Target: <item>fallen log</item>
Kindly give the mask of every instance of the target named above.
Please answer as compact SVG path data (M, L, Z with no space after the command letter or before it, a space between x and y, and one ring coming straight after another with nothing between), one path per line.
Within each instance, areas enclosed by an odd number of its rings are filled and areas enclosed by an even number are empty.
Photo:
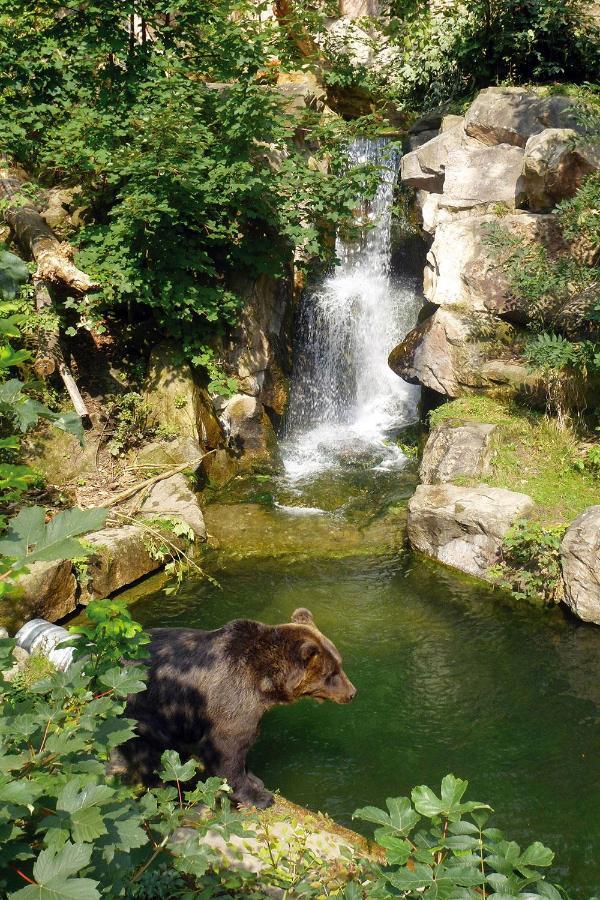
M22 204L15 199L26 182L19 175L4 164L0 169L0 195L9 202L2 218L11 229L16 240L25 252L33 258L37 265L36 279L53 284L61 284L79 293L84 293L100 286L73 264L73 249L68 243L59 241L41 215L30 202Z
M203 454L195 460L186 462L164 472L138 483L116 495L106 502L102 503L103 508L110 508L130 498L140 491L152 486L160 481L182 472L188 469L196 469L205 457L217 451L214 449Z
M41 215L32 204L22 204L16 199L26 182L17 172L9 167L5 157L0 160L0 193L8 202L4 214L4 220L11 230L17 243L38 265L33 279L35 288L36 308L38 312L53 305L50 290L51 285L59 284L79 293L84 293L100 286L85 273L77 268L72 261L73 250L68 243L59 241ZM58 331L49 332L42 328L39 331L39 348L33 369L40 378L47 378L57 369L78 415L83 419L89 419L89 413L75 381L64 359Z

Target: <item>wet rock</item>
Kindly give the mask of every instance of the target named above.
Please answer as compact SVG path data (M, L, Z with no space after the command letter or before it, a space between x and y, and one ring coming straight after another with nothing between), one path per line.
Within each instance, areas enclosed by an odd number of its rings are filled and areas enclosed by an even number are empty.
M453 427L452 423L443 423L432 430L425 446L420 468L420 478L424 484L438 484L452 481L460 477L481 478L489 472L493 451L493 438L497 426L490 424L471 423Z
M229 439L229 445L233 452L241 457L240 461L244 466L252 467L258 463L270 463L277 460L277 439L271 422L258 398L242 394L236 394L226 402L222 412L222 419L225 424Z
M422 484L418 486L408 505L408 535L412 547L439 561L481 578L487 578L490 567L498 562L503 539L510 527L518 520L530 514L534 506L533 500L524 494L482 485L475 487L461 487L449 484L437 485Z
M516 87L491 87L481 91L465 115L465 130L467 134L487 145L509 144L517 147L524 148L529 138L548 128L579 128L573 115L574 99L562 96L540 97L535 93Z
M161 562L155 559L148 548L148 540L141 527L133 525L124 525L119 527L103 529L87 536L86 541L92 548L93 552L88 561L88 581L80 601L86 603L93 599L104 598L161 567Z
M586 175L600 168L600 145L578 141L576 132L571 129L551 128L531 137L526 144L523 165L523 188L528 209L539 212L550 212L559 201L573 197Z
M49 562L41 561L31 564L29 572L18 579L18 594L4 618L7 623L20 623L33 618L42 618L52 622L60 620L75 610L77 604L76 597L77 584L71 561L67 560L58 560Z
M453 309L440 308L429 318L415 327L391 353L388 362L393 371L409 383L422 385L446 397L457 397L479 392L484 392L500 396L511 396L524 388L535 389L538 380L518 361L516 350L520 336L513 326L496 317L483 313Z
M585 621L600 624L600 504L589 508L577 517L566 532L561 547L562 567L565 592L565 602L577 617Z
M162 426L173 431L177 437L194 440L203 451L219 445L223 440L222 430L209 395L205 388L198 383L189 365L181 360L177 350L172 344L165 342L155 346L150 358L145 397L147 403L157 422Z
M158 482L152 487L141 508L140 512L157 516L171 516L182 520L191 527L198 540L206 540L206 530L203 517L196 495L190 488L184 475L179 473Z

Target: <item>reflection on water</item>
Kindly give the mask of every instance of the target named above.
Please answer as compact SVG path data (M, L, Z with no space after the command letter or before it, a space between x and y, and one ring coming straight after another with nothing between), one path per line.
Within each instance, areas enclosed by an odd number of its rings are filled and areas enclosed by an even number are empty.
M471 781L470 795L497 808L496 823L521 843L538 838L556 850L560 865L555 874L577 898L588 898L600 885L600 730L598 726L600 671L600 631L567 621L561 612L524 607L479 584L409 555L325 558L314 545L303 559L294 552L274 560L265 555L216 561L221 590L207 583L190 582L176 597L166 597L160 590L134 605L134 615L146 625L180 625L214 628L235 617L251 617L272 623L286 621L296 606L310 607L323 631L335 641L343 655L346 669L359 692L352 706L317 705L309 701L271 711L264 721L262 735L252 754L252 766L270 788L277 788L290 799L350 824L354 808L367 804L382 804L387 796L406 794L415 783L437 784L448 770Z

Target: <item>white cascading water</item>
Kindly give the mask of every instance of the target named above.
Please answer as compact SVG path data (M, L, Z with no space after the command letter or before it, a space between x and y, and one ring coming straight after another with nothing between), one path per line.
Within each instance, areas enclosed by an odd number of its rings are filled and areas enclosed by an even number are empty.
M392 372L387 363L389 353L414 325L421 300L416 279L391 273L391 226L393 197L399 162L398 152L390 149L388 140L363 138L355 140L350 149L350 162L355 165L370 163L380 167L381 175L376 196L366 205L365 213L371 223L359 244L337 239L336 254L340 263L323 282L305 293L300 312L290 403L282 443L283 460L288 478L301 479L361 457L384 469L403 464L407 459L390 439L398 429L416 419L418 388L409 385Z

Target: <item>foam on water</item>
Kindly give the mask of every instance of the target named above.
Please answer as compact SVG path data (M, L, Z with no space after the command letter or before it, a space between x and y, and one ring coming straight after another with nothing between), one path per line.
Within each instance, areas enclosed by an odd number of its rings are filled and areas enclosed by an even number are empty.
M391 439L398 429L416 419L418 388L407 384L392 372L387 363L389 352L414 325L421 300L416 280L391 272L391 213L399 160L397 151L390 148L388 139L363 139L355 140L350 150L350 161L354 164L370 163L380 166L381 176L376 196L365 205L365 215L372 224L359 243L348 243L338 237L335 251L340 263L327 278L304 294L300 311L290 403L282 443L282 451L287 477L293 480L301 480L329 468L350 465L367 465L373 468L390 468L404 465L407 459Z

